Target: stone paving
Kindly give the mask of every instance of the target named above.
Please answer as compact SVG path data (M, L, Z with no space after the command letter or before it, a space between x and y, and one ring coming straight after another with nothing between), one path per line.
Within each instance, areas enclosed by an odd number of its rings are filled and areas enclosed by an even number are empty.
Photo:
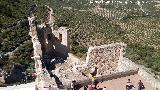
M130 79L131 79L132 82L135 87L136 88L130 89L133 90L138 90L137 87L138 84L137 84L139 80L143 80L142 81L144 84L146 88L144 89L147 90L156 90L156 89L152 87L149 83L140 76L138 74L134 74L136 75L133 75L125 77L115 79L111 80L98 83L97 87L101 88L106 87L107 89L108 90L127 90L125 88L127 80ZM84 90L84 88L79 89L82 90Z

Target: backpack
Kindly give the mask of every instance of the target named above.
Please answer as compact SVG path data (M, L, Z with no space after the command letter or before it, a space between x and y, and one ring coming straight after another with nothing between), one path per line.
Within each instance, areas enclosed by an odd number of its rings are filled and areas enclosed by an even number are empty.
M144 84L143 86L142 84L141 89L145 89Z

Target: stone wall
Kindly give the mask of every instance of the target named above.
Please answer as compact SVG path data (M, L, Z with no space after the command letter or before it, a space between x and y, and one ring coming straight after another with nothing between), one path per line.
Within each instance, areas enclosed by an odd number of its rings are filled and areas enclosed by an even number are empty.
M39 90L48 90L43 87L49 87L47 86L52 85L54 84L55 86L54 90L56 89L58 85L57 85L55 80L56 78L51 77L50 74L51 69L54 69L54 67L55 66L51 65L51 61L55 61L60 59L62 63L66 58L67 60L69 50L68 49L68 32L66 28L67 27L60 27L60 28L55 30L53 26L54 24L53 9L48 6L47 5L48 10L48 14L46 18L45 22L40 25L38 25L34 22L36 22L36 18L33 14L29 17L28 18L30 29L29 35L31 36L32 44L33 42L34 56L31 58L35 60L35 65L37 77L36 78L36 86L38 89ZM63 57L63 61L62 59Z
M65 45L67 48L69 46L68 37L68 31L67 27L61 27L57 30L53 30L52 32L55 36L56 37L59 39L60 39L60 35L62 35L61 40L62 38L61 43L61 44Z
M117 71L122 72L122 71L133 70L138 69L137 65L130 60L124 57L120 58L120 59L118 63Z
M69 49L69 44L68 33L68 29L65 27L61 27L57 30L53 30L52 32L57 39L58 37L58 39L60 42L60 44L55 44L55 51L61 55L61 56L66 57L68 57ZM64 58L66 59L68 58Z
M121 56L122 58L124 53L123 50L125 49L126 45L127 44L121 43L114 43L116 44L103 45L101 46L89 47L87 54L86 61L87 66L90 68L97 67L98 69L98 73L96 74L101 75L103 75L115 73L117 72L116 69L118 65L118 62Z
M35 60L35 65L37 77L36 78L36 82L35 80L36 84L36 88L39 90L46 90L48 89L43 88L48 86L49 86L49 85L54 83L51 78L48 72L45 68L43 70L42 65L42 42L39 42L42 40L39 40L43 37L39 37L39 35L38 31L40 30L35 23L35 19L33 14L31 17L28 17L30 28L29 36L30 34L32 42L33 43L34 55L34 56L31 58ZM45 73L47 74L44 74Z

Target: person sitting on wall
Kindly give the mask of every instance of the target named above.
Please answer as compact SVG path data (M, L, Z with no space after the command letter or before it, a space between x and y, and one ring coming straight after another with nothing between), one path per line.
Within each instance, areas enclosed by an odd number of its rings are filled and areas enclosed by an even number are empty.
M132 83L130 79L128 79L126 87L126 90L129 90L133 88L134 87L135 88Z
M138 86L138 90L146 89L145 88L143 82L140 80L139 79Z

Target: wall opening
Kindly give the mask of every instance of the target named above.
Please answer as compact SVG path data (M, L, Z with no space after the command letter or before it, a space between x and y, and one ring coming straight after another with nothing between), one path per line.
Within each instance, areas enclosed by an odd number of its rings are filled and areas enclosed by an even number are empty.
M61 43L62 41L62 34L59 34L59 39Z

